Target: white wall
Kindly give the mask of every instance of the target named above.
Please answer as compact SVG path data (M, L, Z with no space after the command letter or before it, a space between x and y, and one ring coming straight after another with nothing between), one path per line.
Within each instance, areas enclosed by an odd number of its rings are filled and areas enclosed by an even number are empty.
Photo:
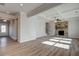
M19 29L20 29L19 33L20 31L19 36L20 34L19 38L19 42L24 42L30 40L29 36L30 36L29 30L29 26L28 19L26 15L26 13L22 12L20 12L20 20L19 18L20 22L20 25L19 23L20 27Z
M24 42L28 41L33 40L39 37L46 36L46 32L45 34L46 30L45 27L45 23L44 19L41 18L37 16L34 16L30 18L28 18L25 12L21 12L20 15L20 29L19 33L20 31L19 35L20 33L19 38L19 42Z
M46 24L45 19L42 18L37 16L32 17L30 19L31 24L32 23L33 32L32 33L35 38L42 37L42 36L46 36Z
M79 38L79 20L76 20L74 17L74 20L70 20L68 24L68 36L71 38ZM72 19L73 19L73 18L72 17Z

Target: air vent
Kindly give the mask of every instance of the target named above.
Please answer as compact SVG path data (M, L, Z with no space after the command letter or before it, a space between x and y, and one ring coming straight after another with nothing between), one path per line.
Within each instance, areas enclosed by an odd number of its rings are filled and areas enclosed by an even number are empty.
M4 3L0 3L0 5L4 6L6 4Z

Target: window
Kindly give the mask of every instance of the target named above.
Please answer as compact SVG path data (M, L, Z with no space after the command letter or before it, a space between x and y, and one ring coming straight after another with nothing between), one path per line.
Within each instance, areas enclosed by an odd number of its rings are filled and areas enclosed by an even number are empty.
M6 25L1 25L1 31L2 33L6 32Z

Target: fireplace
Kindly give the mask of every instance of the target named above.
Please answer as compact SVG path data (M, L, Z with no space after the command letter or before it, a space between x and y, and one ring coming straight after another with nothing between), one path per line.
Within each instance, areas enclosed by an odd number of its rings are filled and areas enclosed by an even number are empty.
M63 35L64 37L64 31L58 31L58 35Z
M56 28L55 32L56 37L57 36L68 37L68 21L59 21L55 23L55 30Z

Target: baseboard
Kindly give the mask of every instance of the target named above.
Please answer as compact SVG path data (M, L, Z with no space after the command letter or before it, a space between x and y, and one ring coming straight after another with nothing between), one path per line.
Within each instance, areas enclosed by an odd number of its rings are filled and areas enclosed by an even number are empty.
M37 39L29 39L31 40L26 40L19 41L17 42L22 43L32 41Z

